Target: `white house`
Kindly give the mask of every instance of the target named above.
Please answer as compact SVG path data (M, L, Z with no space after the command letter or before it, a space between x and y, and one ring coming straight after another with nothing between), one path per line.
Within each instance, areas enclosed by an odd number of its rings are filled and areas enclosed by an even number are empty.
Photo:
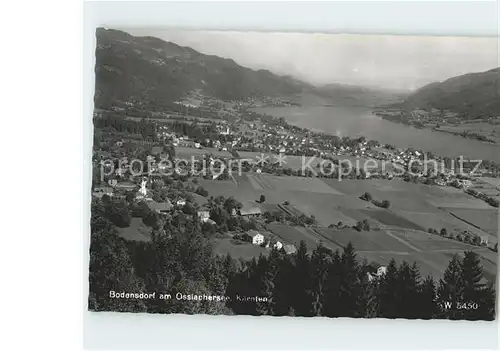
M252 243L255 245L260 245L264 243L264 236L255 230L250 230L249 229L248 234L252 239Z
M273 246L275 249L280 250L283 248L283 244L279 241L277 241Z
M184 199L179 199L178 201L177 199L176 205L179 206L184 206L186 204L186 200Z
M377 271L378 272L374 273L367 272L368 279L370 282L376 279L378 279L384 276L387 272L387 267L383 266L380 266L377 270Z
M252 243L255 245L260 245L264 243L264 236L261 234L259 233L252 237Z
M206 222L210 219L210 215L209 211L203 210L205 211L198 211L197 213L198 217L201 221Z

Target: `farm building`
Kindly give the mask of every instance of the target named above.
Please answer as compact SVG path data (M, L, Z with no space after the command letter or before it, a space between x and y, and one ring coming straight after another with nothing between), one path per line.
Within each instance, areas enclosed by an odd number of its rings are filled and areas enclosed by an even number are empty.
M168 199L166 200L168 201L162 202L160 203L152 200L146 202L148 207L153 211L158 212L156 213L164 214L170 212L172 208L172 205Z
M260 206L263 213L269 212L271 215L275 216L279 216L283 214L283 212L279 206L280 205L274 204L261 204Z
M246 233L252 238L252 243L255 245L260 245L264 243L264 236L255 230L250 230Z
M115 189L120 190L128 191L129 190L135 190L137 186L136 184L129 182L120 182L115 185Z
M242 206L244 207L240 209L239 213L241 216L248 217L257 217L263 214L260 208L256 206L252 207L248 206Z

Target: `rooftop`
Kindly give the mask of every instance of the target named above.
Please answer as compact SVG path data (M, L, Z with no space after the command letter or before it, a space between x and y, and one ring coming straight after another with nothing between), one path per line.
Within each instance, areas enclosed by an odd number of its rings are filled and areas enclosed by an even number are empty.
M154 211L170 211L172 207L172 204L167 200L168 201L159 203L155 201L148 201L147 204L150 209Z

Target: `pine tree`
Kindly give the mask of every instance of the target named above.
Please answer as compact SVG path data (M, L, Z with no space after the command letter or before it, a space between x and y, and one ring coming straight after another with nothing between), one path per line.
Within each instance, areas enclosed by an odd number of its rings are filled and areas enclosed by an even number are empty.
M461 277L463 285L462 305L464 318L470 320L491 320L495 315L491 313L492 307L494 312L494 297L495 293L491 286L487 287L484 283L483 271L478 254L471 251L466 251L461 265L462 271Z
M324 315L328 317L338 317L339 315L340 284L341 280L341 257L339 251L340 250L336 250L332 257L331 262L328 267L326 284L325 288L324 309Z
M309 293L311 289L310 272L310 259L307 253L307 248L305 241L301 241L295 257L295 265L294 274L295 278L293 282L292 296L292 306L294 309L297 316L313 316L311 308L312 304L311 297Z
M445 271L443 279L440 279L439 287L437 291L438 301L441 311L439 315L441 318L454 319L462 319L462 310L457 309L458 304L462 302L463 290L462 270L460 262L457 255L454 255L447 268Z
M421 319L431 319L436 317L439 311L439 309L436 300L436 289L434 279L429 275L422 283L419 290L418 297L415 302L415 305L418 307L416 315L416 318Z
M416 303L420 282L420 273L418 267L415 262L410 268L407 262L404 262L399 268L397 280L398 287L396 299L397 313L397 317L402 318L415 318L419 307Z
M279 251L278 271L275 277L275 283L272 303L274 315L279 316L284 316L289 315L292 308L292 299L291 292L293 288L293 282L296 278L294 275L293 266L289 255L285 254L283 250Z
M341 262L340 277L341 277L339 293L339 316L344 317L358 317L363 315L365 303L363 300L363 291L360 279L361 276L354 248L350 242L345 247L341 257Z
M398 271L395 260L391 259L387 268L386 274L380 278L378 298L378 301L380 317L391 318L396 318L398 315L397 304L398 292L399 294L398 287L399 282L398 279Z
M256 297L261 298L265 298L268 300L262 301L256 301L256 310L259 315L273 315L273 311L271 303L269 301L273 298L274 284L274 280L277 273L276 258L276 250L273 250L268 258L262 255L260 257L258 262L259 272L259 288Z
M328 270L332 257L332 252L320 243L311 255L310 267L311 281L311 285L310 294L312 302L312 313L316 316L321 316L324 312L324 295L326 290Z

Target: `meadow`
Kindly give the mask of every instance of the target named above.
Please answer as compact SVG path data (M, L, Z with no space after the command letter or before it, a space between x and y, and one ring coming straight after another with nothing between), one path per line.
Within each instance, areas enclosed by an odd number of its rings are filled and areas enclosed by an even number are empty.
M309 252L313 251L316 248L320 241L328 248L333 251L342 248L334 243L326 240L312 230L304 227L294 226L290 226L282 224L267 224L266 229L272 232L279 238L281 238L284 244L294 244L297 249L301 241L305 241Z
M380 231L359 232L353 229L348 228L346 229L324 228L319 228L315 230L326 239L333 242L340 247L345 247L350 242L352 243L358 252L366 251L371 252L371 251L384 252L397 252L404 253L411 249L406 245L390 236L384 231L380 230Z
M500 215L499 209L489 208L491 209L475 209L453 208L444 209L448 211L458 218L476 227L477 227L490 234L496 236L498 235L498 232Z
M359 257L385 265L393 258L399 263L403 261L419 263L423 275L431 274L437 278L441 277L453 254L470 249L487 256L490 251L486 248L473 246L427 233L428 228L439 230L446 227L449 232L459 233L465 230L481 236L487 235L484 231L465 222L481 222L482 228L491 232L495 228L494 215L491 207L487 207L489 211L484 210L483 201L475 199L460 190L405 182L400 180L334 180L247 173L239 176L235 174L234 181L200 180L201 184L213 195L233 196L244 203L258 200L261 194L265 196L265 204L253 204L261 207L264 211L268 208L275 209L277 204L283 204L286 200L297 210L308 216L314 215L317 221L318 228L307 228L274 223L265 225L265 229L282 239L284 243L292 243L298 246L301 240L305 240L310 252L321 242L328 248L334 251L343 247L350 241L358 252ZM326 228L331 224L336 224L340 221L349 226L365 219L369 221L371 230L367 232L358 232L352 229ZM391 200L390 210L380 208L357 197L368 191L376 200ZM223 245L228 245L225 249L241 256L247 253L236 253L247 248L249 256L261 254L261 250L248 246L239 245L234 250L226 248L233 244L228 241ZM496 256L482 257L486 269L493 278L496 267ZM451 208L441 208L435 206L449 203L456 204ZM490 242L496 240L490 233ZM456 218L447 212L452 210Z
M216 238L213 245L214 253L217 255L222 255L230 254L234 258L241 258L245 260L249 260L255 257L256 259L260 254L267 255L270 251L270 250L251 243L235 240L231 238L227 237L228 238Z
M183 147L177 146L175 148L176 156L177 158L190 160L192 156L193 157L198 160L205 154L212 154L214 157L227 158L233 157L230 153L226 151L220 151L215 148L203 148L199 149L192 147Z
M427 228L422 227L422 226L403 217L399 216L395 213L391 211L383 209L367 209L365 210L361 210L363 213L371 217L386 226L391 227L399 227L407 229L417 230L421 230L425 231Z
M141 218L135 217L131 219L130 227L121 228L117 228L119 236L127 240L138 241L146 242L151 241L151 229L144 224Z

